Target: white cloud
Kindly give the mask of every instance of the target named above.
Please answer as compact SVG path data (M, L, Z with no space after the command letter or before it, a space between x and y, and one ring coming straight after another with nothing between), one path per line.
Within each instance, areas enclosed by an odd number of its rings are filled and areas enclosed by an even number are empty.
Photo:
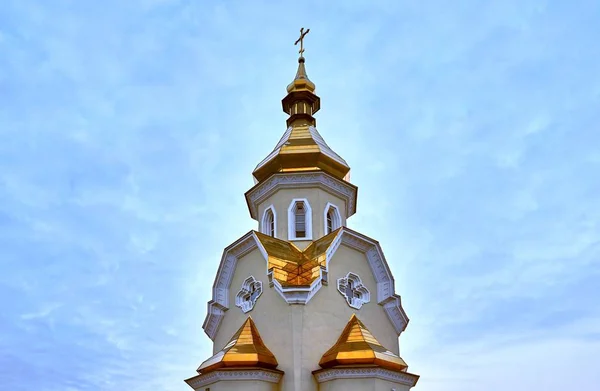
M293 13L298 26L289 25L290 5L264 2L203 3L168 1L111 2L95 5L7 3L0 32L0 88L0 131L6 141L0 145L0 266L9 272L0 276L2 303L0 355L0 380L14 389L186 390L183 381L212 350L201 328L215 272L224 247L254 227L242 194L252 186L251 170L274 146L286 127L279 101L295 72L296 47L291 45L300 26L311 28L306 52L308 72L323 100L317 126L329 145L351 164L353 182L360 186L358 211L349 226L381 241L411 322L401 341L403 356L422 377L418 389L593 389L600 379L596 376L599 308L596 302L600 235L595 174L598 168L597 97L600 56L594 44L598 13L593 4L570 5L500 1L487 3L385 2L370 5L313 3Z

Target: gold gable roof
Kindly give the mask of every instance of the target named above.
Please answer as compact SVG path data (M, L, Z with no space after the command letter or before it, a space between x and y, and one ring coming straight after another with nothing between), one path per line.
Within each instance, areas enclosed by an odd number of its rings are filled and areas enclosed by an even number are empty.
M278 363L272 352L265 346L251 317L249 317L222 350L210 358L203 362L197 370L201 375L221 368L260 367L273 369L277 367Z
M268 270L273 272L273 276L283 287L290 286L310 286L320 275L320 271L322 267L326 267L326 253L340 230L339 229L313 242L303 251L299 249L292 243L263 234L259 232L255 232L256 235L266 252L268 257Z
M340 365L376 365L388 369L396 371L406 371L407 365L403 359L382 346L360 320L353 314L337 341L322 357L319 364L322 368L328 368Z

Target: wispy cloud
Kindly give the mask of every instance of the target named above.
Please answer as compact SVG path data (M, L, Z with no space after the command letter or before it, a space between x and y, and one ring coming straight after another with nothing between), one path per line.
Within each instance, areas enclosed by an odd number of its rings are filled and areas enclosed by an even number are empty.
M600 314L597 283L600 277L599 137L600 50L597 44L600 5L590 0L567 3L531 1L447 2L308 3L290 18L291 3L226 1L212 4L186 1L56 2L7 1L0 16L0 233L0 298L0 384L13 390L186 390L183 381L212 350L201 328L213 278L223 248L253 227L242 194L252 186L251 170L272 148L285 129L279 102L295 70L293 39L301 25L312 29L306 54L308 72L323 102L317 125L328 143L353 166L352 181L360 187L358 212L349 225L381 241L411 322L401 339L402 354L420 378L419 390L594 389L597 384Z

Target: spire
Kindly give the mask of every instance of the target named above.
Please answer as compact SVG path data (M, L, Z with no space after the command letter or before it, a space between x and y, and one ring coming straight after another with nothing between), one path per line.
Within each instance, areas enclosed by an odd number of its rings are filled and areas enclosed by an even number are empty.
M407 365L403 359L393 353L382 346L360 320L353 314L337 341L322 357L319 364L322 368L328 368L340 365L376 365L388 369L396 371L406 371Z
M287 90L288 94L282 101L283 107L283 111L291 116L287 121L288 126L295 124L299 125L304 124L315 126L316 122L312 115L320 109L320 98L314 94L315 88L315 84L308 78L305 67L304 48L303 44L304 38L310 30L300 29L300 36L294 45L300 44L298 64L298 68L295 79L288 85Z
M339 179L344 179L350 170L348 164L327 145L316 129L316 121L313 116L320 108L320 99L315 93L315 84L308 78L305 65L303 39L310 30L302 28L300 37L295 44L300 43L300 56L298 60L298 68L295 78L287 87L287 94L282 101L283 111L290 116L286 121L288 128L273 152L256 167L253 174L257 181L261 182L276 172L324 171Z
M305 58L301 56L298 60L298 69L296 75L294 79L287 87L287 92L290 93L296 91L307 91L311 92L311 93L315 91L315 84L308 78L305 65ZM317 99L319 98L315 96Z
M197 371L201 374L203 374L225 367L231 368L250 367L260 367L273 369L277 367L278 363L272 352L265 346L251 317L249 317L222 350L201 364Z
M300 31L301 35L295 43L296 46L299 42L300 44L299 56L298 63L299 63L297 72L294 81L288 85L287 89L288 93L295 91L302 91L307 90L312 93L315 89L315 85L308 78L305 67L305 59L303 56L304 51L303 40L306 35L311 29L304 30L302 27ZM317 111L315 110L313 113Z

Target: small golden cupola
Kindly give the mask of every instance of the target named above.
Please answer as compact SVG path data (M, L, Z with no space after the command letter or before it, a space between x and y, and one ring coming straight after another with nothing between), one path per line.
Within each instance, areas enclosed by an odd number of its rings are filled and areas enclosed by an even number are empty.
M245 368L254 367L274 369L278 366L278 362L272 352L265 346L252 318L248 317L244 323L222 350L205 361L200 366L197 370L198 373L205 374L223 368Z
M301 35L296 44L300 43L300 53L298 69L295 78L287 87L288 94L282 101L283 111L289 115L287 122L288 128L274 150L253 170L253 175L258 182L262 182L274 173L285 172L323 171L339 179L345 179L350 170L347 162L331 149L325 142L316 129L316 121L313 116L320 108L320 99L315 93L315 84L308 78L305 66L303 39L310 30L301 29Z
M338 366L365 365L373 365L394 371L406 371L408 366L403 359L381 345L354 313L337 341L322 357L319 364L322 368L329 368Z

